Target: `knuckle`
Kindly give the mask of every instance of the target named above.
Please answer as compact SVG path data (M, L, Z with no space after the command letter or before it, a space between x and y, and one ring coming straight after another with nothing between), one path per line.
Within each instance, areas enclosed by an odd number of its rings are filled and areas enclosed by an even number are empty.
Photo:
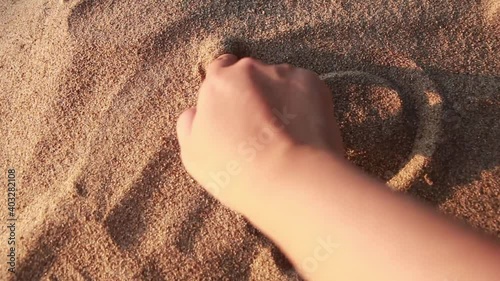
M292 65L287 63L283 63L283 64L276 65L275 69L278 75L284 77L291 74L295 69L296 68Z
M316 80L319 80L319 77L317 73L313 71L308 69L300 68L301 73L308 78Z
M301 78L298 78L302 81L310 83L317 83L322 82L317 73L313 71L306 69L300 68L299 70L298 68L297 75Z
M281 64L279 65L282 69L287 70L293 70L295 67L293 65L286 63Z
M254 68L257 64L258 63L256 59L248 57L246 57L241 59L240 58L239 65L245 68Z

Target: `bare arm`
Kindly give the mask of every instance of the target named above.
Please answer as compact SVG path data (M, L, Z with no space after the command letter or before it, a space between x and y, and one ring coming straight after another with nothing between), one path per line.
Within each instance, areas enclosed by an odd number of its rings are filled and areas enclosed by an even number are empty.
M269 191L246 215L257 227L279 245L302 275L310 280L434 280L438 281L483 280L499 280L500 249L497 244L484 238L463 227L452 222L405 196L391 192L385 185L366 176L340 158L325 152L305 149L296 152L279 173L284 175L262 184L270 187Z
M283 250L301 274L309 280L434 280L438 281L497 280L500 275L500 249L497 243L481 236L445 218L406 196L392 192L382 183L365 175L342 158L342 143L333 112L333 107L329 90L313 72L287 65L267 65L252 59L239 60L231 55L224 55L210 65L207 70L207 77L200 89L197 106L184 112L178 120L178 135L183 163L190 174L215 197L227 206L244 215Z

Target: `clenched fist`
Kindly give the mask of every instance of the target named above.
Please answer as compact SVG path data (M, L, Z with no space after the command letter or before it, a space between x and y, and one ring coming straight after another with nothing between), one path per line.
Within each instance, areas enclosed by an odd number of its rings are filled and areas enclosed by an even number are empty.
M265 182L271 178L281 176L285 171L280 170L284 161L288 161L296 148L307 146L343 154L341 138L333 113L333 106L330 91L314 72L286 64L278 65L268 65L251 58L239 59L233 55L228 54L219 57L207 67L206 78L200 88L196 107L188 109L179 117L177 128L182 160L188 172L215 197L232 209L244 213L246 208L258 201L258 197L266 193Z

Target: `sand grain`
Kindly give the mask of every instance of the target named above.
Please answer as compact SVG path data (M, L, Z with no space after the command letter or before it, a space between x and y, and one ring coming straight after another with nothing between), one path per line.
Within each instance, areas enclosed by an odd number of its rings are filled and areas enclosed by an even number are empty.
M179 113L196 102L196 93L207 61L228 49L240 56L251 55L270 63L288 63L311 69L321 74L340 71L363 72L381 79L342 77L329 82L338 103L336 107L352 160L366 170L387 181L396 178L391 185L406 188L409 194L426 201L447 214L461 218L485 232L500 236L499 162L500 140L500 50L498 1L407 1L404 6L398 1L236 1L47 1L20 0L0 2L0 127L0 169L15 168L18 176L18 274L4 279L19 280L291 280L298 278L279 251L242 218L222 207L189 177L182 167L175 132L175 122ZM418 156L412 173L398 174L412 156ZM7 234L4 227L0 234L4 239Z

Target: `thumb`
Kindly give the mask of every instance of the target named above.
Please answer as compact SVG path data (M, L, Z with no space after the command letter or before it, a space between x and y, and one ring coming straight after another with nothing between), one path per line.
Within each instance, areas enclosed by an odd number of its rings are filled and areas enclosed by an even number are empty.
M192 123L196 113L196 109L197 108L193 107L186 110L178 117L176 129L177 129L177 136L181 149L184 144L185 144L187 139L191 133L191 131Z

